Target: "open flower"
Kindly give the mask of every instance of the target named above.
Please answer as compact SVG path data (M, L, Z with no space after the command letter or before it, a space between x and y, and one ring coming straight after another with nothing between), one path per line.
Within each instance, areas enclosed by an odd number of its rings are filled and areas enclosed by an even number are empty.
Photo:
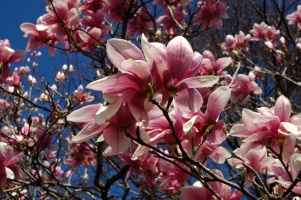
M9 179L15 179L15 178L19 179L23 179L25 176L20 167L16 165L21 161L23 157L23 153L18 153L14 152L13 148L7 144L3 142L0 142L0 187L4 187L7 181L7 177Z

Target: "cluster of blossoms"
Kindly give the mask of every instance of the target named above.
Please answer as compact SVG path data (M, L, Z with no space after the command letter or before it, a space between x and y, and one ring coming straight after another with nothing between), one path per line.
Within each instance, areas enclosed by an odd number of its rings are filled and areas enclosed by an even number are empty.
M54 85L45 82L45 89L40 87L41 80L33 75L28 66L15 68L12 73L9 65L25 59L25 52L12 50L8 40L0 41L1 94L0 109L4 114L0 116L3 121L0 138L0 189L15 191L14 196L24 200L27 189L20 185L30 183L41 183L38 189L28 187L44 199L43 190L48 191L50 195L55 195L50 186L64 188L68 195L87 190L90 196L89 186L85 187L91 171L95 172L94 182L95 196L107 197L111 186L121 177L125 186L132 175L137 175L144 178L132 181L143 190L158 187L161 192L191 200L201 197L205 199L222 199L239 200L244 195L253 197L248 188L257 185L269 197L281 196L286 192L301 195L301 186L299 182L301 175L301 114L294 113L289 99L282 95L275 101L274 108L260 107L256 104L257 112L244 108L241 115L238 109L233 117L226 113L236 103L240 106L249 102L251 95L265 103L260 96L263 92L259 83L264 73L262 69L246 58L249 49L248 45L250 41L264 41L268 53L273 53L278 63L284 64L282 53L276 48L280 31L265 23L255 24L248 35L241 31L235 35L228 35L223 46L227 57L216 58L213 52L205 49L201 54L195 51L184 37L176 35L180 28L186 31L187 13L194 13L188 21L202 31L213 26L222 27L222 18L227 18L227 5L219 0L200 0L195 10L188 8L189 0L156 0L151 3L157 6L162 6L162 15L154 19L144 3L136 0L109 0L105 1L83 0L49 0L46 7L47 13L39 18L36 25L29 23L22 23L21 29L29 39L26 50L30 51L48 45L50 55L54 55L57 48L64 44L69 53L79 51L96 60L112 71L105 74L96 73L95 81L88 84L87 88L100 92L105 102L95 103L91 92L85 92L81 82L68 90L63 90L70 80L74 70L73 66L63 65L54 78ZM226 164L232 169L238 169L237 174L241 172L240 184L228 181L222 169L208 169ZM119 34L124 38L129 38L138 33L141 37L141 49L127 40L114 38L105 42L109 33L113 36L121 30L113 30L121 25L126 28ZM150 36L150 41L163 39L152 38L156 23L160 24L170 40L168 44L149 42L145 36ZM300 6L297 11L287 16L290 24L301 24ZM227 141L236 138L240 142L232 152L224 145ZM254 64L253 70L246 69L241 71L241 63ZM106 46L107 58L113 66L104 64L107 60L100 46ZM227 120L237 122L241 117L241 122L230 127L225 124ZM232 76L225 69L229 67L238 67ZM102 174L101 171L111 163L113 170ZM39 98L32 98L32 89L39 91ZM284 51L286 42L282 36L280 42ZM33 61L32 66L35 71L39 63ZM122 169L113 162L125 164ZM40 57L40 53L33 52L32 56ZM28 92L24 88L25 83L30 87ZM285 76L285 71L277 76ZM77 135L71 134L81 129ZM249 71L248 75L239 73ZM261 177L265 177L266 183L262 181ZM38 115L39 109L44 109Z
M258 112L254 112L245 108L242 112L242 124L235 125L231 128L230 135L232 136L244 138L243 143L240 148L236 149L234 152L238 158L232 158L227 161L234 166L241 169L253 169L257 172L271 176L268 184L279 183L285 188L288 188L298 175L301 168L301 158L300 149L296 147L301 135L300 114L291 116L291 103L286 97L281 96L277 99L274 107L270 109L266 107L257 108ZM249 171L245 180L248 187L252 184L254 177L254 173ZM293 191L301 195L301 186L299 183L294 187ZM279 184L273 190L278 191Z
M31 74L30 61L28 57L26 66L16 67L12 73L11 66L12 63L17 63L23 60L26 55L25 51L17 50L12 50L10 43L7 39L0 41L0 65L2 73L0 78L1 82L1 91L0 106L2 125L0 131L0 157L1 169L0 187L8 189L13 188L17 188L13 194L15 198L25 199L27 190L19 190L17 185L11 182L13 180L23 180L32 177L40 181L52 181L54 177L60 180L64 177L69 178L76 168L80 166L88 167L96 163L94 150L96 148L92 145L68 143L69 153L62 157L58 154L56 146L52 145L55 138L56 133L61 131L65 120L60 117L62 110L59 104L54 103L55 96L59 91L59 81L63 81L62 74L58 81L58 74L53 81L58 84L54 84L47 90L41 94L39 99L32 96L32 91L26 91L25 86L38 89L40 87L35 77ZM95 98L88 92L84 92L83 88L81 85L75 90L71 100L83 104L91 101ZM27 169L22 169L21 163L25 160L28 162L33 162L33 155L38 155L42 165L47 171L30 167ZM55 105L52 109L46 107L39 106L50 113L46 118L43 113L37 113L39 101L43 103L51 103ZM64 73L68 76L74 71L73 66L63 65L61 74ZM36 60L31 64L35 71L38 65L36 59L41 56L41 52L34 52L30 55ZM33 108L29 107L27 109L27 104L33 105ZM70 167L69 171L62 170ZM11 120L5 119L8 116ZM23 118L25 115L27 119Z
M168 145L169 151L164 152L170 156L180 155L184 153L204 164L207 163L208 158L217 163L223 164L231 155L221 144L227 137L224 121L218 118L225 108L231 96L231 88L223 86L210 90L218 81L222 74L221 70L230 64L231 58L221 58L216 60L210 51L205 51L202 56L198 52L194 52L186 39L179 36L171 40L167 46L159 43L149 43L143 35L141 43L143 53L133 44L127 41L119 39L108 39L107 48L108 56L111 62L122 72L90 83L87 88L102 92L104 98L109 105L93 104L75 111L68 116L69 121L86 124L82 130L70 141L75 142L82 142L99 135L97 142L105 141L108 145L104 152L105 156L120 155L124 162L132 167L130 171L145 175L146 179L144 185L157 183L164 192L177 193L189 176L182 169L191 170L185 166L177 167L169 163L169 159L163 152L159 153L163 158L154 158L151 153L152 149L148 146L141 145L139 141L154 147L164 142ZM217 76L209 76L205 74L213 74ZM151 166L145 167L151 161ZM243 77L238 77L238 81Z
M163 27L164 31L171 35L175 35L177 28L185 28L185 19L187 15L185 8L190 2L188 1L163 1L157 0L152 3L157 6L163 6L163 14L156 19L152 19L150 11L145 8L144 5L135 0L129 0L125 1L121 0L95 1L84 1L76 0L71 1L53 0L47 2L46 12L48 13L39 17L36 24L28 23L24 23L20 26L21 30L25 33L24 37L30 38L27 45L26 50L31 51L48 45L49 54L53 56L56 52L57 47L62 43L69 52L89 50L93 57L97 48L104 43L105 39L109 32L113 29L112 24L117 23L128 23L127 38L132 37L136 32L140 35L144 34L148 36L150 31L154 29L156 22ZM219 0L200 0L198 4L199 9L195 16L195 25L200 25L205 29L212 26L221 27L222 23L221 17L226 18L227 16L226 12L227 6Z

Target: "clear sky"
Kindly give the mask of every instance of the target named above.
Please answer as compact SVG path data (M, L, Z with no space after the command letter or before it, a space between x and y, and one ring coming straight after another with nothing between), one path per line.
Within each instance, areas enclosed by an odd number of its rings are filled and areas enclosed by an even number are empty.
M35 24L39 16L46 14L45 8L46 4L44 0L0 0L0 40L9 39L11 46L14 50L25 50L28 39L23 37L24 33L20 29L20 25L25 22L29 22ZM49 79L53 79L54 74L56 74L58 70L60 70L62 65L66 62L66 55L58 51L54 57L50 57L48 53L47 47L40 49L36 50L41 51L43 56L38 60L39 66L38 68L41 73ZM27 62L23 61L22 63L13 64L12 67L17 67L25 64ZM27 57L31 56L28 52ZM49 70L51 72L49 75ZM48 76L51 74L51 77ZM51 80L48 81L52 82Z
M36 19L41 15L45 13L45 2L42 0L4 0L0 2L0 39L9 39L13 48L13 49L17 49L24 50L26 46L28 39L23 38L24 33L20 30L20 26L23 22L27 22L36 23Z

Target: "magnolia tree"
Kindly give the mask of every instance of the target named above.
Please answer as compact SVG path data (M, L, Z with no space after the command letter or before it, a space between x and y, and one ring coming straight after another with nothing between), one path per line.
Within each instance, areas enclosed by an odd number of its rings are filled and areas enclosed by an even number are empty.
M301 194L301 69L301 6L301 2L286 0L233 1L219 0L182 1L156 0L152 1L138 0L46 0L46 13L38 18L36 23L25 22L19 26L28 40L26 51L13 50L8 39L0 40L0 104L1 108L0 155L0 181L1 199L184 199L188 200L207 199L298 199ZM45 75L39 71L38 61L43 58L38 48L48 47L50 57L60 54L76 55L84 65L74 62L70 65L65 64L55 75ZM18 63L27 57L27 65L21 67Z

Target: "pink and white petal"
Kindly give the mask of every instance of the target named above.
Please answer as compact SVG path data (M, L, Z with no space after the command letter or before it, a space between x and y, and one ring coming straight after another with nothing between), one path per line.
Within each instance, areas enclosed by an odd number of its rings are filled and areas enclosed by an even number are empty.
M180 196L185 200L195 200L200 198L201 196L204 199L208 199L206 190L201 184L197 185L197 184L193 186L184 186L184 187L180 189Z
M244 123L247 129L249 129L251 131L257 131L260 126L260 125L265 124L277 118L276 116L263 116L258 113L252 111L247 109L243 109L242 114L242 120Z
M224 163L226 159L231 157L231 153L227 151L228 150L223 147L220 146L218 147L210 154L210 158L215 162L221 164L223 164Z
M141 39L141 45L144 56L147 62L151 64L153 63L153 52L149 43L148 43L147 39L144 34L142 34Z
M107 142L112 149L111 155L113 155L112 153L116 154L121 153L125 151L129 148L130 144L130 139L124 135L126 134L120 131L120 127L113 126L109 126L103 131L103 135L105 142Z
M24 154L21 152L16 154L11 146L7 146L6 151L6 166L14 165L15 164L19 163L22 159Z
M101 126L94 123L95 122L90 122L75 136L71 139L71 142L78 143L80 143L86 141L91 138L92 138L97 135L101 134L101 133L103 130L108 124L106 123L102 125Z
M201 93L200 95L199 91L193 88L187 88L189 89L182 90L179 92L177 92L175 97L174 98L175 102L175 106L177 106L180 110L187 111L195 112L199 111L203 103L203 99Z
M145 84L146 84L151 82L151 77L150 68L151 68L150 64L144 61L137 60L137 61L130 59L129 59L122 62L122 66L125 71L130 73L134 75L141 80L145 82Z
M40 39L37 37L31 37L28 42L26 47L26 51L28 52L32 52L33 51L37 48L39 47L40 43Z
M25 179L26 177L26 175L18 165L16 165L8 167L13 171L14 174L16 179Z
M290 118L290 122L295 125L301 130L301 113L295 115Z
M232 60L230 57L222 57L224 58L219 58L215 63L215 67L217 71L223 70L223 69L227 67L231 64Z
M135 82L134 77L128 74L120 73L119 74L115 74L96 81L94 81L89 84L88 84L86 88L98 91L101 91L105 93L108 92L112 93L115 92L122 91L130 87L134 87L135 89L139 90L139 86L135 85L134 83L134 85L131 83Z
M215 120L219 118L220 113L224 111L224 110L227 105L231 95L231 90L230 88L225 86L222 86L218 88L211 94L210 95L207 102L207 108L205 113L205 117L208 119L211 118L215 119Z
M287 122L281 122L281 125L287 132L284 132L283 131L279 129L279 132L285 135L299 135L301 133L299 130L298 132L298 127L295 125L291 123ZM290 133L292 134L290 134L286 133L288 132Z
M147 157L149 149L149 147L141 145L138 145L138 146L131 158L133 160L139 160L143 162Z
M136 46L130 42L122 39L112 38L114 39L109 39L106 46L108 57L113 64L121 71L124 71L122 64L123 61L128 59L139 60L145 60L145 59L140 49Z
M167 46L167 50L166 55L167 53L167 59L168 67L171 73L173 78L178 81L182 80L190 66L192 61L193 55L193 51L191 46L187 40L183 37L181 36L177 36L170 41Z
M101 125L112 118L118 111L120 108L123 102L120 98L119 100L107 106L103 106L96 112L95 117L95 123L99 125Z
M175 87L176 88L176 92L178 92L187 88L197 88L210 87L217 83L219 79L219 77L213 76L196 76L198 77L193 77L187 78L177 83Z
M193 126L195 122L200 116L196 116L198 115L194 116L189 120L185 123L184 122L183 130L185 133L189 132Z
M288 98L284 97L286 96L281 95L281 96L277 98L274 109L274 114L279 117L279 120L283 122L288 122L290 120L291 110L291 104Z
M25 34L24 38L25 37L27 36L26 33L32 30L35 30L36 28L37 27L33 24L31 23L22 23L20 26L20 28Z
M270 131L258 131L242 141L250 143L252 142L261 141L265 139L274 135L274 133Z
M150 106L154 106L148 101L147 102L146 96L138 94L134 94L128 104L130 110L132 114L136 120L139 124L139 126L147 127L149 122L149 119L147 113L149 111L148 107Z
M23 61L26 56L26 52L22 50L16 50L10 57L8 62L13 63Z
M299 171L300 173L301 167L301 154L295 153L297 154L292 155L290 158L290 163L291 171L293 179L295 179L298 175Z
M230 133L228 133L232 136L239 137L247 137L253 134L255 132L251 131L250 131L247 129L246 128L244 124L238 124L234 125L230 130Z
M186 73L185 78L193 77L197 75L199 73L202 62L202 55L200 53L196 52L195 53L194 51L192 60L191 65L188 69Z
M95 120L95 116L98 111L102 106L101 104L92 104L94 105L89 105L74 111L66 117L68 121L84 123L87 122L91 122Z
M204 58L208 59L212 62L216 61L215 60L214 56L211 51L207 50L206 50L202 53L203 57Z

